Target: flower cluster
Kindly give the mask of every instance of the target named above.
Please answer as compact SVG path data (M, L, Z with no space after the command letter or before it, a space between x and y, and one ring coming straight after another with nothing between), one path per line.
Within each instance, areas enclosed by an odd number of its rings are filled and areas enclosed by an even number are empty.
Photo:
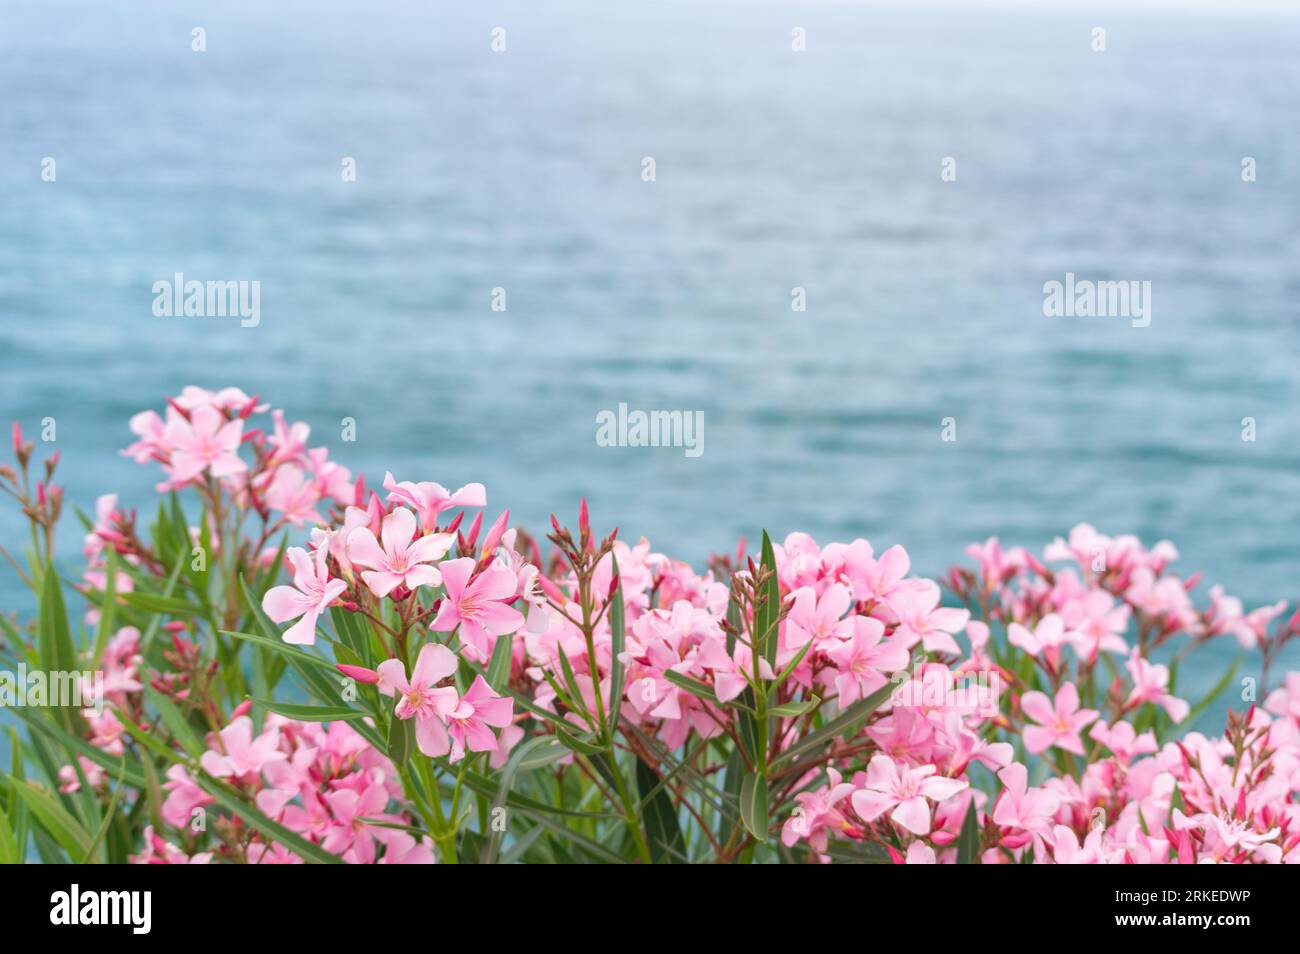
M665 800L668 815L701 831L694 844L721 863L769 852L779 860L891 859L901 863L1300 862L1300 673L1270 691L1269 670L1300 625L1283 602L1251 610L1216 586L1199 602L1199 578L1176 574L1174 545L1103 535L1085 523L1037 554L990 540L967 549L973 565L952 568L941 583L915 574L902 545L878 550L866 539L822 545L803 532L716 558L701 572L650 547L595 533L584 501L574 533L552 517L550 555L504 512L485 527L486 490L386 478L375 488L307 445L308 427L272 410L270 429L248 428L268 407L238 390L185 389L164 411L136 415L130 456L162 465L161 492L193 491L204 507L195 527L180 520L146 543L115 497L102 497L84 548L90 626L120 612L126 622L89 655L106 676L82 711L81 737L108 758L141 755L141 732L161 726L158 698L171 708L166 796L137 860L293 862L310 846L353 863L420 862L499 850L495 817L521 764L553 774L510 823L522 851L543 795L568 814L604 800L633 860L666 859L686 847L642 821L637 801ZM1213 701L1186 699L1177 673L1191 651L1225 637L1261 663L1219 737L1186 729ZM80 756L58 778L64 793L111 788L114 761ZM48 471L38 495L7 476L38 527L55 521ZM288 667L316 708L267 698ZM257 811L260 827L215 803L217 790ZM197 730L205 751L174 755ZM295 834L296 847L267 836L272 825ZM271 710L258 725L251 718L254 697ZM192 824L217 811L211 830Z

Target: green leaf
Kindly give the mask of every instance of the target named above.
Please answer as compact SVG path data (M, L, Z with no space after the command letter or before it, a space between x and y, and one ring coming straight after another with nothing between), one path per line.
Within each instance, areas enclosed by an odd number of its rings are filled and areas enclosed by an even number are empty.
M6 812L0 808L0 865L8 865L19 864L23 860L15 837L13 828L10 823Z
M556 724L556 733L563 744L578 753L592 756L604 754L605 749L593 743L591 733L576 734Z
M776 706L769 710L770 714L781 717L796 717L805 714L819 704L819 700L814 699L803 701L787 703L782 705Z
M636 777L638 789L644 804L643 814L644 824L652 860L656 864L668 864L688 861L685 843L676 809L667 789L659 785L659 776L644 760L637 758Z
M744 776L741 786L740 797L741 818L747 830L760 842L767 843L769 827L768 788L766 779L754 773L750 773Z
M46 832L66 851L71 859L79 859L88 855L92 846L92 838L70 813L49 793L30 782L19 782L15 780L10 790L21 799Z
M538 737L529 740L515 747L500 774L498 791L492 802L490 818L493 823L479 855L481 864L493 864L497 862L507 826L499 826L495 824L499 812L503 812L516 774L521 771L527 771L526 765L534 754L544 753L554 759L555 753L567 754L564 748L548 738Z
M981 840L975 801L972 797L961 828L957 844L957 860L959 864L972 864L976 862Z
M146 687L146 695L152 705L157 708L162 719L174 738L189 756L196 759L201 757L207 748L203 740L188 719L175 705L171 700L151 687Z
M297 721L312 722L350 721L363 719L368 715L365 711L347 706L320 706L283 703L269 700L256 700L257 703L274 713Z
M779 619L781 606L774 548L765 528L762 533L761 566L769 572L761 596L761 600L755 609L753 638L770 664L775 665L778 642L777 623Z
M509 679L511 668L513 648L513 635L508 633L498 637L488 664L486 680L493 689L500 692L502 687L506 685Z
M39 659L49 679L57 672L72 673L78 671L80 667L69 627L58 574L52 564L46 567L42 578L38 623L38 637ZM65 727L70 729L81 721L74 707L62 706L57 708Z
M390 724L386 750L390 759L399 769L405 765L415 747L415 728L413 719L400 719L394 716Z
M281 655L298 664L317 668L335 675L339 675L338 670L326 659L305 652L276 638L270 638L263 635L233 631L221 630L222 635L226 635L261 646Z
M619 657L625 650L625 605L621 577L611 600L609 611L609 622L611 638L611 648L608 737L612 738L617 728L625 678L625 668ZM612 572L616 576L620 575L616 557L611 553Z
M721 705L715 694L713 687L671 669L666 669L663 674L667 680L680 688L716 705Z

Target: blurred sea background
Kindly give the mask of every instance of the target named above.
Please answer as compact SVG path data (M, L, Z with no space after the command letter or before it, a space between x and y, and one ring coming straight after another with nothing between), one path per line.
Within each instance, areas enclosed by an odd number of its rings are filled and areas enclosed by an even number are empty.
M367 477L487 484L489 506L540 532L552 510L571 520L585 495L598 525L697 564L761 529L908 547L916 571L937 576L988 535L1037 549L1078 522L1178 544L1181 570L1222 584L1249 606L1300 595L1300 123L1300 19L1232 8L1080 10L1016 6L675 2L131 3L6 1L0 12L0 416L38 435L42 417L55 417L69 500L90 512L100 492L149 509L159 470L123 459L128 417L189 385L242 387L312 425L312 440ZM1152 282L1152 325L1044 318L1042 284L1065 276ZM186 278L261 281L261 325L153 316L153 281ZM704 411L704 453L597 446L595 414L618 407ZM1179 687L1194 701L1238 652L1220 640ZM0 607L30 611L32 600L4 567ZM13 550L26 538L18 514L1 508L0 537ZM62 542L69 573L78 574L79 526L69 517ZM340 442L341 418L357 419L357 443ZM942 418L956 417L958 441L940 441ZM42 158L57 159L57 182L40 181ZM957 181L940 181L942 158L957 159ZM495 26L506 28L507 53L490 51ZM356 158L357 182L341 180L342 157ZM1094 26L1106 28L1107 52L1090 50ZM806 288L807 312L791 311L793 287ZM1258 441L1242 442L1242 418L1257 420ZM496 286L508 291L507 312L488 307ZM206 29L207 52L191 51L192 28ZM1244 156L1256 158L1258 181L1242 182ZM656 159L657 182L641 181L644 156ZM793 28L806 30L807 52L791 52Z

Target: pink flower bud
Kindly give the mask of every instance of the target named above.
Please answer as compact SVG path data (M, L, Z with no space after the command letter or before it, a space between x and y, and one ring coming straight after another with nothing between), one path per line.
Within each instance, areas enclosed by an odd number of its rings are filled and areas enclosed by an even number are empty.
M337 664L336 667L341 673L361 683L373 685L378 683L380 679L379 674L375 671L364 667L342 664Z
M561 606L567 605L569 599L557 585L548 578L540 574L536 578L536 582L551 601Z
M508 524L509 510L507 509L497 518L489 528L483 544L484 553L491 553L499 544Z
M253 703L251 699L247 699L242 702L231 712L231 721L241 716L246 715L251 711Z

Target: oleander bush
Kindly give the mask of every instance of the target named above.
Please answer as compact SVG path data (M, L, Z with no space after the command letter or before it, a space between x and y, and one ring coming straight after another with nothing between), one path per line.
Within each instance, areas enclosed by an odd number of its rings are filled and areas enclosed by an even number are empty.
M1283 602L1249 611L1217 586L1197 605L1198 578L1173 573L1176 549L1079 526L1038 555L988 539L940 583L914 575L901 545L877 552L867 540L821 545L802 532L713 558L705 572L594 527L583 502L572 530L555 519L544 542L486 510L485 488L385 479L377 489L309 443L309 429L236 389L187 388L158 412L136 414L126 455L161 470L157 508L140 513L107 494L86 517L82 568L54 552L64 502L55 457L40 464L16 426L13 464L0 467L0 481L31 524L30 540L3 553L37 599L36 618L0 617L10 757L0 784L0 861L184 863L826 863L1270 863L1300 860L1300 672L1269 684L1281 648L1300 628ZM1236 641L1241 656L1203 699L1185 700L1178 679L1194 650L1213 640ZM1222 733L1190 729L1224 692L1232 696Z

